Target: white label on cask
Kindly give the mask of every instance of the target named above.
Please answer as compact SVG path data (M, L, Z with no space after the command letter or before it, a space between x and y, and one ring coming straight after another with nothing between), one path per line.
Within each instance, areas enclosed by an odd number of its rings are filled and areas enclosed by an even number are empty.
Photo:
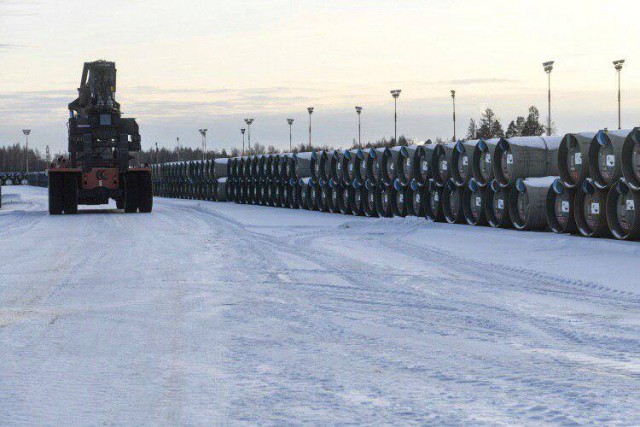
M508 154L507 157L507 164L513 164L513 156L512 154Z
M575 153L574 157L576 166L577 165L581 165L582 163L581 153Z
M427 161L423 161L422 164L422 171L428 171L429 167L428 168L428 163Z
M411 160L409 159L407 159L406 164L407 167L411 167Z
M448 166L446 161L443 161L442 164L442 168L445 172L448 168Z
M613 155L607 155L606 158L606 165L609 167L614 167L615 165L615 156Z
M476 206L480 206L482 203L481 197L477 196L475 199Z
M468 164L468 158L469 157L465 156L464 155L463 160L462 162L463 166L467 166Z
M400 203L403 203L404 202L403 198L404 199L403 195L401 192L399 195L399 199Z
M600 211L600 208L599 203L591 203L591 214L595 215L599 215Z
M436 202L439 201L439 197L438 193L435 193L434 198L434 199Z
M561 206L561 211L564 213L569 213L570 209L570 203L567 201L562 201Z
M504 200L502 199L498 199L498 204L497 202L498 209L502 210L504 207Z
M487 163L491 163L491 157L490 153L486 153L485 156L485 162Z
M631 211L635 211L634 200L627 200L626 203L626 210Z
M421 198L419 194L417 194L416 197L416 202L419 203L420 203Z

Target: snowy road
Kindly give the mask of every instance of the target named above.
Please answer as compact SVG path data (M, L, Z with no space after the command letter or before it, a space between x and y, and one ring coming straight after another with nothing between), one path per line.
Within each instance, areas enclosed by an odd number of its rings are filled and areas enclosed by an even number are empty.
M151 216L92 211L74 216L49 217L46 213L46 189L4 187L0 230L0 424L105 424L110 425L243 423L313 423L570 424L640 424L640 244L427 223L421 219L373 219L223 203L157 199Z

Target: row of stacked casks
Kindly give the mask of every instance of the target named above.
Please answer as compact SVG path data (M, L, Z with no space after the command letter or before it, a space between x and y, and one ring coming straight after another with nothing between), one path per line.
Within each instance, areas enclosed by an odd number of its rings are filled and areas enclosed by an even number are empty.
M570 233L593 237L612 237L625 240L640 239L640 217L635 216L635 206L640 196L640 129L604 131L588 133L568 134L563 137L518 137L386 148L321 151L301 154L265 155L230 159L228 197L235 202L384 217L414 215L437 221L523 230L549 230L559 233Z
M27 173L21 172L0 172L0 185L21 185L25 179Z
M24 179L28 185L33 186L43 187L47 188L49 184L48 174L44 171L40 171L38 172L29 172L24 175Z
M231 159L225 158L197 161L175 162L151 165L154 196L215 201L227 201L226 191L227 181L230 171Z

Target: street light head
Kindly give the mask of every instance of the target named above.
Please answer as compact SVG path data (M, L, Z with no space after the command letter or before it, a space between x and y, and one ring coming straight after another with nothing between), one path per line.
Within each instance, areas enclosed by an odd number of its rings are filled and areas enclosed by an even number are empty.
M613 61L613 64L616 70L620 71L621 70L623 65L626 62L624 61L626 60L623 59L619 60Z
M208 130L209 129L199 129L199 131L202 136L206 136L206 134Z
M311 114L312 114L314 110L314 107L308 107L307 109L310 115Z
M24 135L28 136L29 135L30 135L31 130L29 129L24 129L23 131Z
M401 92L400 88L395 90L391 90L390 93L391 93L393 97L397 99L399 96Z
M361 106L357 106L355 107L357 114L361 114L362 108Z
M543 65L545 72L549 73L553 70L553 66L555 62L556 61L546 61L548 62L544 62Z
M290 118L288 119L287 120L288 124L291 125L293 124L294 120L295 119Z
M245 122L249 127L253 122L255 120L252 118L247 118L246 117Z
M455 98L456 92L455 90L451 90L451 94L452 98Z
M246 129L244 128L242 128L240 129L242 134L244 134Z

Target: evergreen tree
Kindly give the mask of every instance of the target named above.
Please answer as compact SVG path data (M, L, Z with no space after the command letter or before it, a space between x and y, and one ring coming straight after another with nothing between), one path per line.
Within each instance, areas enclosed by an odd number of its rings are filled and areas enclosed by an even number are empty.
M483 113L479 121L480 125L477 132L477 138L482 138L486 139L505 136L504 131L501 124L499 119L491 109L487 108Z
M544 126L540 123L539 118L539 110L534 106L529 107L529 113L523 127L522 132L522 136L539 136L544 134L545 130Z
M476 123L474 119L470 119L470 121L465 138L467 140L472 140L477 139L477 133L478 131Z

